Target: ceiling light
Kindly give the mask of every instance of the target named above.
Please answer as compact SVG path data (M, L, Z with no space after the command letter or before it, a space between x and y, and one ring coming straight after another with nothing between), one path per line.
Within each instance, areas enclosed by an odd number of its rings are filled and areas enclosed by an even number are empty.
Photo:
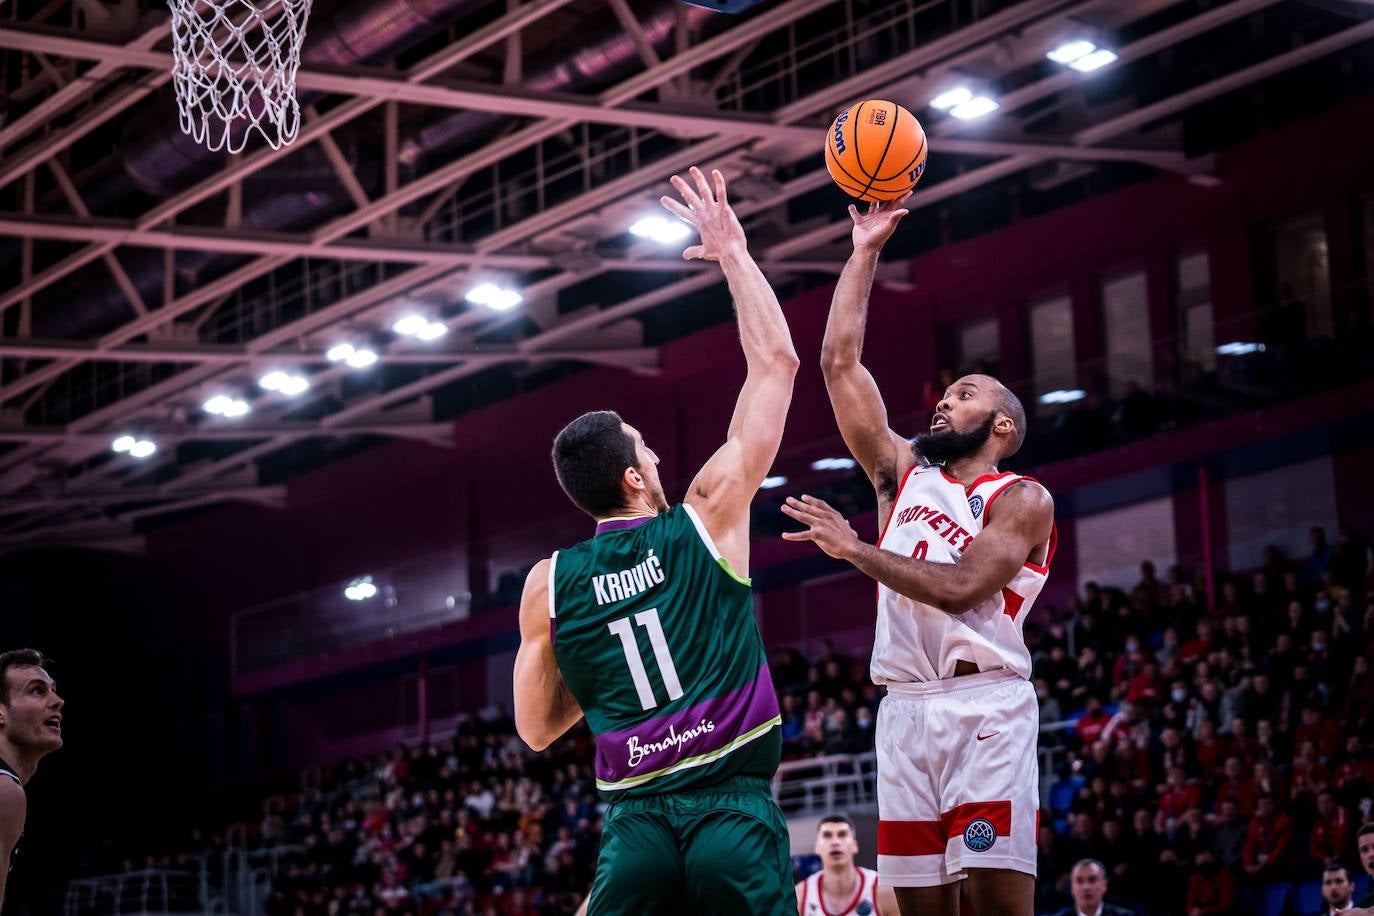
M931 100L930 106L938 110L948 110L958 105L964 104L973 98L973 93L966 87L960 86L945 91Z
M1073 61L1070 65L1073 69L1086 73L1095 71L1116 61L1119 55L1109 49L1098 49Z
M1046 54L1047 58L1054 63L1063 64L1069 64L1097 50L1097 46L1093 42L1083 39L1078 39L1062 43Z
M370 349L355 349L346 358L346 364L352 368L359 369L368 367L378 362L379 358L378 354L374 351Z
M498 286L493 283L488 282L480 284L469 291L465 297L468 302L485 306L496 311L506 311L520 304L523 300L523 296L515 290Z
M811 468L818 471L829 470L848 470L856 467L856 461L851 458L824 458L811 462Z
M655 215L644 217L638 220L629 227L629 231L635 236L652 240L661 244L669 244L683 240L691 233L691 228L682 222Z
M449 329L446 324L440 321L434 321L428 323L418 332L414 336L423 341L431 341L439 338L447 334Z
M241 417L250 412L251 406L248 401L223 394L218 394L208 399L203 403L202 408L206 413L231 418Z
M355 348L353 344L347 342L343 342L330 347L326 352L326 358L331 362L338 362L348 360L355 352Z
M405 336L418 336L429 324L429 320L418 314L408 314L395 322L392 326L392 330L396 333Z
M788 481L787 476L771 476L764 478L760 485L760 489L770 489L779 487L785 485Z
M112 450L118 453L129 452L137 440L131 435L124 434L118 437L111 443Z
M971 120L988 115L1000 107L997 102L985 96L976 96L949 109L951 115L962 120Z
M1265 345L1261 343L1236 341L1227 343L1217 346L1216 351L1219 355L1248 355L1259 352L1265 352Z
M259 378L259 384L263 389L280 393L289 396L296 396L305 392L310 386L309 381L303 376L289 374L280 370L274 370Z
M1086 391L1079 389L1059 389L1042 394L1039 399L1041 404L1057 404L1068 403L1080 400L1086 397Z
M378 590L370 576L365 576L352 581L345 587L344 592L345 597L354 601L362 601L377 596Z
M304 376L287 376L278 389L279 393L292 397L302 394L310 388L310 383Z
M140 439L134 442L127 452L134 458L139 459L147 458L157 451L156 444L149 440Z

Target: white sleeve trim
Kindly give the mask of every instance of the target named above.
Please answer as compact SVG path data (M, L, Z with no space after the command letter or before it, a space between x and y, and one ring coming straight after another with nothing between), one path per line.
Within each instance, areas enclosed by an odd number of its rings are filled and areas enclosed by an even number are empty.
M558 553L556 550L550 557L548 575L548 585L547 585L549 609L549 615L551 619L556 619L555 598L555 572Z
M682 507L693 523L699 536L704 543L713 558L718 561L722 559L723 555L717 548L710 534L696 512L690 504L683 502Z

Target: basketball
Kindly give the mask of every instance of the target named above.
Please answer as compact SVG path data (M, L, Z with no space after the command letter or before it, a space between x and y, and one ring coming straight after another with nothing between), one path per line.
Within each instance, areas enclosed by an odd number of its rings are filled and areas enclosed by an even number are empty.
M865 100L840 113L829 130L824 146L826 167L835 183L850 196L869 201L883 201L897 198L915 185L923 174L927 153L926 134L915 116L901 105L885 100Z

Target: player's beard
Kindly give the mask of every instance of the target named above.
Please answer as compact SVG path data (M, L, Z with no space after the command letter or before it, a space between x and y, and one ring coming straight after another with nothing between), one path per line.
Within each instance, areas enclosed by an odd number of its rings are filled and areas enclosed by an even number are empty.
M995 418L995 411L990 411L985 421L979 426L967 432L960 433L951 429L944 431L919 435L914 441L914 447L925 460L935 464L943 464L968 456L978 450L989 440Z

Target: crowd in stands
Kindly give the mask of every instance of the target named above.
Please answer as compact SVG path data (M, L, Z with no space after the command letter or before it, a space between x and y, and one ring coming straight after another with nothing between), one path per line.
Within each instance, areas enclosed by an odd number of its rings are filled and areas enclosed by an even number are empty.
M1312 529L1310 556L1290 561L1273 547L1252 576L1217 579L1210 600L1205 579L1173 566L1162 579L1148 561L1130 590L1090 585L1062 611L1049 608L1025 628L1041 710L1041 743L1054 763L1039 838L1038 913L1070 906L1070 868L1081 858L1099 859L1107 868L1108 902L1157 916L1264 912L1258 901L1288 898L1286 914L1302 913L1327 864L1338 861L1364 881L1355 846L1360 827L1374 822L1374 612L1369 543L1349 529L1329 544L1322 529ZM591 770L592 742L584 726L543 754L530 754L502 713L465 720L447 740L337 763L294 795L269 798L262 820L249 826L248 848L275 851L276 869L266 911L273 916L420 916L571 914L591 886L602 815ZM827 643L811 661L792 648L776 648L770 663L783 714L784 759L871 751L879 691L867 680L865 659L847 659Z
M1269 547L1263 567L1243 581L1223 578L1209 602L1205 585L1175 566L1162 580L1148 561L1130 591L1088 585L1084 595L1045 626L1027 626L1043 723L1073 721L1072 728L1041 734L1058 761L1041 825L1038 909L1049 912L1068 904L1068 872L1074 861L1090 857L1104 862L1110 879L1107 900L1150 915L1264 912L1266 907L1311 908L1327 863L1345 864L1352 879L1364 876L1354 846L1361 826L1374 823L1374 602L1370 602L1369 543L1346 529L1334 545L1315 527L1310 556L1291 562Z

